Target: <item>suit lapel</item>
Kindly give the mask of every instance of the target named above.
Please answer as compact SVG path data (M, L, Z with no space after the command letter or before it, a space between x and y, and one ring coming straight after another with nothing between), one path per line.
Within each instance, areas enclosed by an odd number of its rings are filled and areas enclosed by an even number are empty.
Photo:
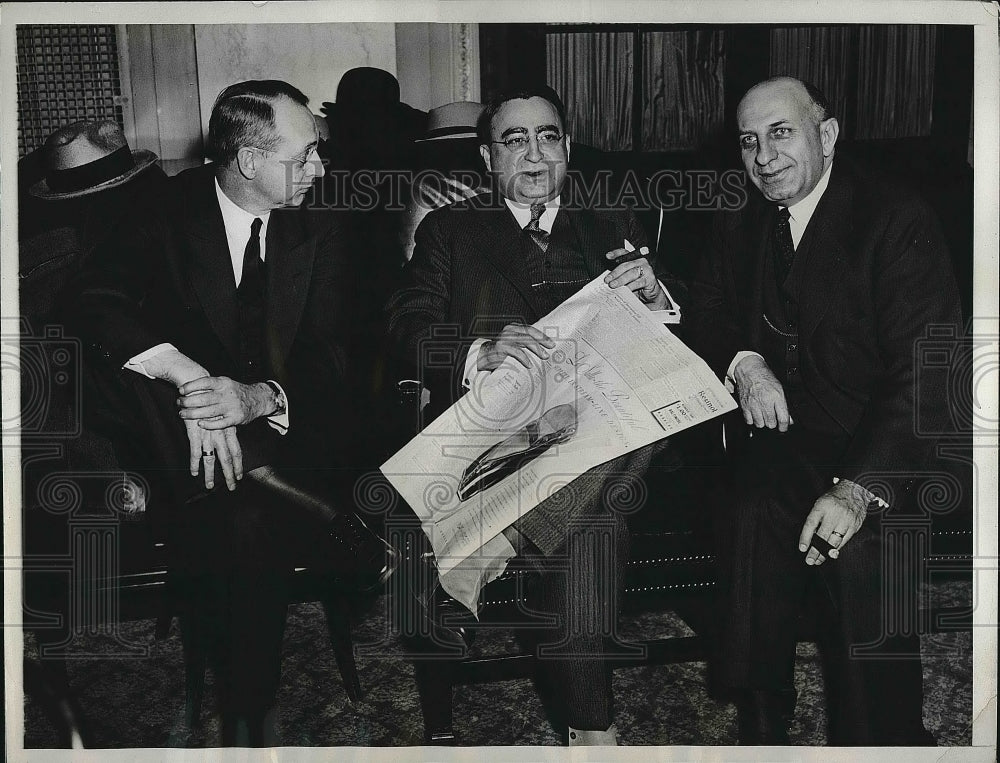
M831 286L842 282L847 265L848 253L843 243L852 231L843 227L855 216L851 213L852 197L851 187L841 168L839 173L835 167L828 187L816 209L801 243L806 245L804 265L799 295L800 313L802 317L801 342L806 343L827 312L831 303L828 296Z
M518 293L529 306L533 315L540 317L545 314L544 306L540 303L530 282L527 267L527 258L535 254L525 246L537 247L522 231L506 205L501 202L499 206L480 211L480 236L483 242L480 248L484 256L501 275L508 280Z
M564 206L560 209L560 214L566 214L576 239L579 244L586 268L591 279L608 269L608 262L605 256L610 249L607 244L608 236L601 236L596 217L587 210L583 209L570 210Z
M315 255L315 242L305 237L289 211L275 210L271 215L268 226L266 242L267 304L267 345L271 354L272 368L278 367L289 354L306 302L309 278Z
M749 298L745 306L744 318L751 349L761 347L762 337L762 317L764 313L763 301L765 288L766 260L771 254L770 238L773 232L773 216L768 213L769 205L765 205L763 213L749 216L753 229L747 239L754 248L749 252L751 256L750 269L750 276L755 287L749 290Z
M193 187L180 223L184 228L191 252L190 272L192 285L210 325L235 362L239 360L239 332L236 287L223 220L214 189L214 175L207 171Z

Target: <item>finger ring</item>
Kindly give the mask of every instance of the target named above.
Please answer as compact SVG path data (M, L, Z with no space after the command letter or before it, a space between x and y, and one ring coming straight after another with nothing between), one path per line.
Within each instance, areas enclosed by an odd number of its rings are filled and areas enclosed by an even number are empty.
M641 278L643 274L643 270L640 266L640 268L638 268L638 277L640 277Z
M214 450L209 450L207 451L203 451L202 455L204 456L202 457L212 457L216 456Z
M844 537L844 533L842 533L838 531L833 531L832 530L831 535L835 535L840 537Z

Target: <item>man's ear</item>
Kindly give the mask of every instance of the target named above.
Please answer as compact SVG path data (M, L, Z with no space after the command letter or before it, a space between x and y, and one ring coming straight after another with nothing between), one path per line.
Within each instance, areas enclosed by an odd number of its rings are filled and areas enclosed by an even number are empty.
M567 158L567 164L570 158L570 153L571 143L569 134L565 134L564 141L565 139L565 147Z
M479 147L480 154L484 162L486 169L488 173L492 172L490 149L488 145L482 143Z
M834 116L820 123L820 134L824 157L830 157L833 153L835 144L839 135L839 123Z
M256 160L256 153L253 149L246 147L242 147L237 151L236 162L237 168L242 176L248 179L254 179L257 173Z

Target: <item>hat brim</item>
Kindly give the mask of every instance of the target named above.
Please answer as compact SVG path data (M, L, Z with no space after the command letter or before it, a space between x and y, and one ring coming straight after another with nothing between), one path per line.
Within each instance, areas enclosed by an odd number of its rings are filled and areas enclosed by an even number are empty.
M104 191L125 184L158 161L157 155L151 151L140 149L132 152L134 166L124 174L94 186L67 192L55 192L49 189L47 182L44 178L32 186L29 191L31 195L42 199L53 200L60 200L80 197Z
M473 130L469 132L458 133L419 138L414 141L419 143L428 142L446 141L451 140L470 140L478 138L478 134Z

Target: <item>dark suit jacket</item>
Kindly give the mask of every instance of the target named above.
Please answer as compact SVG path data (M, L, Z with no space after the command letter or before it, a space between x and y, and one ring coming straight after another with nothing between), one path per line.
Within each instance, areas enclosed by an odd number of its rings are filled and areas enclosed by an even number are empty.
M416 231L413 260L404 270L403 284L389 302L389 330L399 350L413 369L430 370L420 347L431 335L432 328L451 327L458 330L462 363L472 342L478 338L495 338L505 325L514 322L531 324L547 313L532 289L525 262L539 251L500 199L487 194L470 200L459 202L428 213ZM592 278L608 269L605 254L628 240L637 248L648 243L646 235L630 212L580 210L565 202L558 213L568 217Z
M508 323L533 324L547 312L534 294L527 275L526 258L538 255L537 247L521 229L501 199L487 195L431 211L418 226L413 258L404 270L404 283L388 303L390 334L411 375L415 373L430 390L435 412L443 410L462 394L461 379L469 347L476 338L494 339ZM515 525L546 554L554 553L565 540L568 521L596 508L608 477L618 474L643 473L654 449L646 448L591 470L571 485L574 501L559 494L545 501ZM626 238L638 249L648 241L631 212L576 210L565 193L559 215L567 215L592 278L607 270L606 252L621 247Z
M829 185L812 217L799 247L808 244L799 296L799 373L806 388L841 427L849 442L836 468L840 476L862 483L891 502L910 486L913 474L924 467L935 441L917 432L918 415L925 431L939 431L950 405L942 374L921 374L917 360L920 341L931 326L950 326L961 336L959 298L946 245L932 210L911 192L863 172L844 157L835 158ZM740 212L721 214L691 293L692 307L688 314L690 337L695 348L722 378L738 350L760 350L764 260L767 255L773 207L751 188L752 199Z
M336 216L296 209L272 210L266 240L267 330L266 366L258 379L243 378L239 366L239 335L236 287L221 213L214 188L214 167L206 166L189 170L168 181L163 192L153 197L115 241L95 253L76 290L77 295L68 308L67 322L80 334L86 348L122 385L139 394L144 427L152 427L149 438L169 442L157 445L162 466L186 469L187 439L175 408L176 389L164 382L152 381L121 367L134 355L167 341L216 375L225 375L245 383L274 378L287 393L290 417L289 435L282 437L262 418L238 429L246 471L264 463L302 464L301 458L329 458L329 451L317 451L317 441L330 433L338 405L343 405L343 385L347 362L344 344L351 318L351 273Z

